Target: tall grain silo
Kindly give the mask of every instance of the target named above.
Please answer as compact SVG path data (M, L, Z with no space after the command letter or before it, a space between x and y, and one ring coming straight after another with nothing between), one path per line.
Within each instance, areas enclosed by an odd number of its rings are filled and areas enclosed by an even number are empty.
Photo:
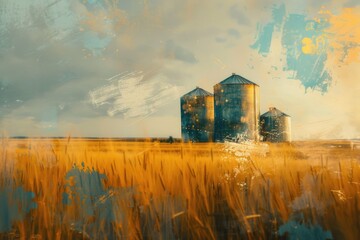
M282 112L274 107L270 107L268 112L265 113L260 116L260 122L261 128L260 133L263 139L263 141L274 142L290 142L291 140L291 117L288 115Z
M259 141L259 122L260 110L259 87L258 85L240 76L233 73L232 75L214 86L214 98L215 120L214 137L216 141L224 141L226 137L235 138L241 136L245 139Z
M198 87L188 93L181 97L181 125L182 137L184 141L199 142L209 142L213 141L214 125L214 98L212 94Z

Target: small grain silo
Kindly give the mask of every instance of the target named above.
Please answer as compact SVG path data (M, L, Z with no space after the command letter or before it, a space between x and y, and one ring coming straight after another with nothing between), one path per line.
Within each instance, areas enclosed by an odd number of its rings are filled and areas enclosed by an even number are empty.
M260 124L261 128L260 133L263 139L263 141L274 142L290 142L291 140L291 117L288 115L282 112L274 107L270 107L268 112L265 113L260 116Z
M214 98L212 94L198 87L181 97L181 125L182 137L185 142L191 141L192 142L209 142L213 141L214 127Z
M227 138L237 138L240 136L244 139L259 141L259 122L260 110L259 89L258 85L240 76L233 73L232 75L214 86L214 102L215 116L214 135L215 141L223 141Z

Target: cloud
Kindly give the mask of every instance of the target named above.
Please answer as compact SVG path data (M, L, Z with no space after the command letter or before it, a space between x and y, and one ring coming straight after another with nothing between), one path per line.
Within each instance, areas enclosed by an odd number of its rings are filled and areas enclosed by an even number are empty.
M227 41L227 39L223 37L217 37L215 38L216 42L221 43L223 43Z
M133 72L115 75L115 76L109 79L110 83L94 90L90 91L89 94L92 104L97 108L102 107L106 107L108 116L113 116L119 114L125 118L146 117L156 112L162 106L172 100L179 98L181 94L176 86L167 83L158 78L154 78L144 81L145 75L142 71Z
M358 0L348 0L345 4L344 2L344 7L352 7L359 6L360 4Z
M147 101L149 96L163 96L165 86L183 88L189 91L198 85L212 92L213 84L222 80L232 72L236 72L249 78L260 85L262 90L261 106L273 103L279 105L297 121L301 122L314 112L318 113L314 118L328 117L326 112L319 112L313 101L321 101L327 111L338 115L345 114L341 106L334 107L325 102L333 102L327 94L322 102L320 95L315 97L313 93L304 94L304 90L298 82L285 80L289 72L283 71L285 61L279 39L275 39L279 33L275 25L274 41L270 44L271 50L266 59L249 48L255 34L257 21L261 23L269 20L274 2L254 1L244 1L240 4L235 0L219 2L199 1L172 1L158 0L136 1L112 1L102 0L80 1L61 0L50 2L45 0L23 1L0 0L1 9L0 22L0 129L9 131L11 135L65 135L70 132L85 136L109 136L180 135L180 115L178 99L164 97L163 105L157 107L155 113L146 118L140 116L134 118L124 119L124 112L119 110L124 101L116 101L120 96L111 99L111 103L96 107L91 102L88 93L109 84L120 85L107 81L111 76L124 72L142 71L145 75L135 88L126 88L126 92L140 95L132 104L142 104ZM315 16L318 12L317 3L309 1L305 4L292 1L286 4L288 11L305 13L308 9ZM341 99L342 105L353 103L355 94L342 94L353 91L353 86L346 86L344 91L337 93L338 86L334 86L335 93L330 97ZM303 131L297 131L297 137L307 136L315 129L307 128ZM345 79L350 83L357 77L351 70ZM112 106L116 106L114 116L110 117L107 113ZM132 113L136 113L136 109L127 109L128 114ZM279 86L275 79L284 79ZM226 43L218 44L216 37L220 42L226 39ZM139 94L139 89L145 89L143 95ZM276 84L276 97L273 93L274 88ZM334 74L340 70L333 68ZM302 107L299 102L307 102ZM152 112L145 108L142 112ZM327 6L333 6L334 2ZM330 127L336 127L337 123Z
M170 39L175 26L179 23L184 16L179 14L177 20L173 20L171 15L165 14L159 17L166 20L160 22L155 18L156 12L154 1L148 1L149 5L140 4L139 6L111 5L106 1L88 1L88 5L75 1L61 0L49 5L47 1L40 0L27 3L14 2L3 0L2 8L8 10L0 15L0 72L0 124L2 129L6 128L21 135L34 134L34 129L50 129L56 136L65 125L72 126L72 123L80 122L90 118L108 117L108 111L116 113L121 102L118 98L112 110L101 108L94 109L89 100L88 92L106 84L106 79L120 72L139 70L146 71L147 75L139 86L153 89L149 94L164 98L153 101L154 110L161 105L162 107L172 101L162 101L169 96L164 89L170 86L169 92L172 98L177 96L173 91L175 86L166 74L159 75L159 71L171 58L187 64L196 62L194 55L189 49ZM133 86L135 91L142 97L132 102L139 104L146 102L145 95L139 93L140 89ZM167 4L163 6L169 9L178 7L183 8L184 4L179 2L175 4ZM152 15L141 14L146 8L154 11ZM127 114L134 116L136 108L128 109ZM17 124L17 129L12 127L10 123ZM89 131L89 135L95 135L94 131ZM95 24L98 19L99 26ZM17 18L17 12L21 13ZM44 134L48 133L38 130Z
M240 37L240 32L237 30L233 28L229 28L231 29L228 29L227 33L229 33L227 34L233 37L238 38Z
M234 5L229 8L229 13L232 19L236 20L236 22L240 25L244 25L249 23L249 21L245 13L244 12L245 9L240 7L239 5Z
M197 61L193 53L187 49L175 43L174 41L170 40L166 42L165 47L165 56L170 59L174 59L182 61L187 63L191 63L192 64L197 62Z
M156 75L158 70L171 55L178 60L189 63L197 62L194 56L189 50L169 40L166 45L158 43L167 33L167 29L158 28L150 21L143 23L147 30L124 24L121 28L117 29L116 20L123 17L112 13L116 12L103 2L97 1L96 6L85 8L78 4L63 0L68 3L56 3L49 5L43 1L39 1L32 4L17 4L5 1L4 9L18 10L24 13L20 19L14 18L15 14L1 14L1 18L6 20L1 23L2 35L0 42L0 70L2 74L0 78L0 106L1 118L31 117L35 122L48 123L49 121L45 119L46 112L57 112L52 115L59 119L78 119L86 117L94 117L100 114L107 115L106 111L99 110L95 111L87 101L89 91L104 84L105 79L119 72L125 71L140 70L151 72L148 77ZM97 14L108 16L108 26L105 32L101 29L97 32L90 29L91 22L77 21L67 25L66 36L60 33L66 24L61 25L55 21L70 21L75 15L78 20L81 13L87 13L85 19L93 17ZM55 17L65 11L65 16ZM15 28L9 28L12 20ZM168 84L166 79L162 78L163 84ZM20 23L28 22L27 28ZM33 10L35 6L38 7L37 13ZM144 79L145 84L148 79Z

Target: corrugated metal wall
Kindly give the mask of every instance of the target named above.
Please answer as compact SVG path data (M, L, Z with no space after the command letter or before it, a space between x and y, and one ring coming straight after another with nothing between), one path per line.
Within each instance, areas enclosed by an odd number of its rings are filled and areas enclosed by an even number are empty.
M290 142L291 140L291 117L285 114L267 114L272 112L271 108L270 111L266 114L261 115L260 120L261 125L261 129L260 133L263 139L263 141L274 142Z
M182 137L184 141L199 142L209 142L213 141L214 129L214 96L190 96L184 95L181 99L181 127Z
M260 110L259 87L254 84L223 84L219 83L214 86L214 98L215 102L214 106L215 110L215 128L214 126L215 134L215 141L224 141L226 137L236 138L239 134L244 136L247 139L258 141L259 139L259 122Z

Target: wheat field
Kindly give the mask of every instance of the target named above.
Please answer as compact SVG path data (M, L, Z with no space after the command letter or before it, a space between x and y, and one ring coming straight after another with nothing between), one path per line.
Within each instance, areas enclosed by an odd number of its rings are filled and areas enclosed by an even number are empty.
M305 239L360 239L360 148L346 141L312 141L270 145L270 152L265 156L240 157L226 150L226 145L217 143L200 144L147 142L127 142L111 140L61 139L14 139L2 138L0 148L0 239Z

